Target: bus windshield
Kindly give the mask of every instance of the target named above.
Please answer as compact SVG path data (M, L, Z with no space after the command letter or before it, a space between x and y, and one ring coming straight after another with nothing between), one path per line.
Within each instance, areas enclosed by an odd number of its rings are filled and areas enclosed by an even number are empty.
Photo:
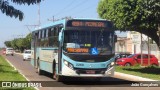
M113 32L106 31L102 30L88 30L90 31L84 30L66 30L64 33L64 51L68 53L80 53L91 54L95 54L90 52L94 49L95 49L97 54L110 54L112 53L113 39Z

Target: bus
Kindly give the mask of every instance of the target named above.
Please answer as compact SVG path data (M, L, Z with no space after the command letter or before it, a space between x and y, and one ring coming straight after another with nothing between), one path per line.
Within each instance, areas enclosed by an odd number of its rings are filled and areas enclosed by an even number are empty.
M112 22L108 20L100 19L78 19L74 18L76 19L66 19L58 21L53 22L49 24L42 26L32 32L31 53L31 64L36 68L39 75L41 75L43 70L52 74L54 79L58 81L62 81L65 77L65 76L74 77L91 77L96 78L101 77L112 76L114 73L114 60L115 48L116 36L114 31L114 27Z

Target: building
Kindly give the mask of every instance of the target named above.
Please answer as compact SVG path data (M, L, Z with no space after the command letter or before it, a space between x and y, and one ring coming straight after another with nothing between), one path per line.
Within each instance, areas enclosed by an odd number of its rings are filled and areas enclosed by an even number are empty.
M142 34L142 37L140 33L132 31L129 32L127 32L127 36L125 37L118 37L117 41L115 46L116 46L115 50L117 51L115 52L127 52L132 54L137 53L141 53L142 50L142 53L149 54L147 53L155 55L160 61L160 51L157 45L152 39L147 37L146 35ZM142 44L142 48L141 50L141 46Z

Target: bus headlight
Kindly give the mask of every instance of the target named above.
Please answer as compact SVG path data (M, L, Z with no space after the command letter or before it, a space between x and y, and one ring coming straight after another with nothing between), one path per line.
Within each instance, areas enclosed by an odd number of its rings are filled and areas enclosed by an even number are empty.
M116 63L112 62L111 63L107 65L107 69L108 69L114 66L114 64Z
M111 66L113 66L115 63L116 62L111 62Z
M74 69L72 64L69 63L68 66L69 68Z
M72 64L65 60L63 60L64 64L70 68L70 69L74 69L74 68Z
M108 64L107 69L111 68L111 64Z
M65 60L64 59L64 64L68 66L68 62Z

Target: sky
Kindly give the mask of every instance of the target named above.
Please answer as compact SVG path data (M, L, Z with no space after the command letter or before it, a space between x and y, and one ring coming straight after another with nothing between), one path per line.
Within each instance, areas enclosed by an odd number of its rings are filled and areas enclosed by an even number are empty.
M54 15L54 19L59 19L63 18L67 16L67 17L71 16L73 18L99 18L97 11L98 2L101 0L43 0L40 4L40 19L41 25L45 25L46 24L51 23L51 18L52 20ZM29 5L17 5L13 3L10 2L9 4L20 10L24 13L24 17L23 21L19 21L19 19L8 17L10 16L7 16L0 11L0 47L4 47L5 46L4 43L6 41L12 40L15 38L20 38L24 37L32 31L33 31L35 27L32 25L38 25L39 18L38 17L38 6L37 4L28 6ZM28 25L28 29L27 27L26 25Z
M98 18L97 9L98 4L99 0L45 0L40 3L40 19L41 25L43 25L51 22L50 20L53 18L53 15L55 19L60 19L67 16L70 16L74 18ZM34 27L35 26L28 26L28 29L26 25L37 25L38 23L38 5L29 5L31 6L25 5L17 5L13 3L10 2L9 4L20 10L24 13L24 17L23 21L19 21L19 19L12 18L8 16L7 16L0 11L0 47L6 46L4 44L5 41L13 40L14 38L18 38L25 37L31 31L33 31ZM47 19L51 19L49 20Z

